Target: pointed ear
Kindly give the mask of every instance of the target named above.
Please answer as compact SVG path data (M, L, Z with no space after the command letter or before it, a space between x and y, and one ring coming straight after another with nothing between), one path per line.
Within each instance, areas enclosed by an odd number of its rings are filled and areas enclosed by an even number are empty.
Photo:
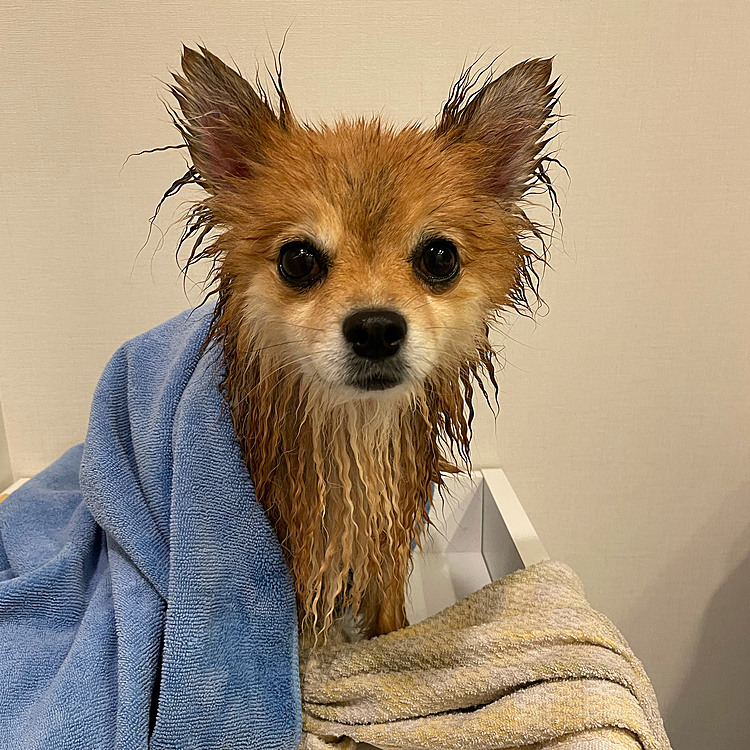
M187 143L194 164L209 192L233 187L241 180L252 176L254 167L262 158L264 150L274 131L280 129L279 120L265 98L261 98L246 80L205 48L199 47L198 51L184 47L181 61L182 75L174 74L175 84L169 88L182 110L182 117L175 116L176 123Z
M455 86L437 127L436 134L447 137L451 142L472 143L480 146L480 167L482 174L482 185L489 193L508 200L518 200L526 190L528 181L537 167L542 150L548 141L542 140L552 124L552 113L558 91L557 80L551 81L552 59L534 59L518 64L499 77L487 83L464 104L472 86L470 75L466 73Z

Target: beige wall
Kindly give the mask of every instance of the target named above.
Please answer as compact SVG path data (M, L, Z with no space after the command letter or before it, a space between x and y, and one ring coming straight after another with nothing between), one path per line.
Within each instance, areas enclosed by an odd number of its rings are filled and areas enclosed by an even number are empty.
M13 481L12 469L7 441L5 431L1 405L0 403L0 493L11 485Z
M645 663L659 694L668 728L679 750L750 748L750 397L750 273L747 232L750 6L743 2L403 2L112 2L74 1L54 4L3 2L1 123L0 391L14 475L35 473L84 436L91 393L101 369L118 344L187 306L173 258L174 230L157 253L158 234L140 254L154 203L183 164L175 151L123 161L130 152L177 141L158 97L184 43L202 41L249 72L291 24L284 57L286 87L298 114L312 118L383 111L400 123L416 117L431 122L466 57L504 51L505 65L530 56L556 54L556 70L566 81L563 102L568 118L561 153L572 180L561 179L566 234L542 287L551 311L534 326L522 320L510 325L502 384L503 413L495 430L485 410L480 423L479 463L501 461L551 554L571 564L584 579L591 601L616 621ZM159 225L168 228L173 205Z

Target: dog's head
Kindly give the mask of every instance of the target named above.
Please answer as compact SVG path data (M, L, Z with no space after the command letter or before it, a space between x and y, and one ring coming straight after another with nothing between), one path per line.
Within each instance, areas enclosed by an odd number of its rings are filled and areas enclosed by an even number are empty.
M194 165L188 177L205 188L209 196L193 212L195 227L223 230L207 253L217 259L223 310L246 343L340 401L410 395L432 380L455 377L456 370L487 349L487 327L499 311L524 301L535 255L523 243L523 235L539 231L519 206L531 183L545 181L543 147L557 93L549 60L529 60L480 85L469 70L455 86L435 128L408 127L399 130L374 120L344 120L332 126L313 126L296 120L278 81L278 105L208 51L185 49L173 90L182 112L177 121L187 143Z

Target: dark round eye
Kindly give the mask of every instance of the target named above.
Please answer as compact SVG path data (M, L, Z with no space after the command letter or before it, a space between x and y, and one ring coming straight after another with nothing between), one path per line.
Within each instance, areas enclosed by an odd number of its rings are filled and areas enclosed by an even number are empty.
M280 250L278 266L280 276L287 284L297 287L306 287L311 286L319 280L325 274L327 267L323 255L309 242L301 240L296 240L285 243Z
M435 238L427 240L413 261L415 272L427 282L436 285L443 284L454 279L459 272L459 262L457 248L450 240L439 238Z

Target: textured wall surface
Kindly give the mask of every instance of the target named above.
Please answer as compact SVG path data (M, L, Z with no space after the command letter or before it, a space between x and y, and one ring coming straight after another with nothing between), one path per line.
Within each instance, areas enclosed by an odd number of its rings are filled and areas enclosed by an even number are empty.
M149 217L162 191L184 166L177 151L125 159L132 152L178 141L159 98L183 43L204 43L251 74L291 25L284 53L285 88L298 114L309 119L383 112L400 124L416 118L431 124L465 60L485 51L506 66L528 57L556 54L556 71L565 78L564 111L570 113L559 144L572 179L559 178L565 229L542 287L550 312L535 323L510 321L503 337L507 364L501 378L503 412L496 427L486 409L481 413L476 448L477 463L503 465L548 549L579 572L592 602L619 625L651 674L676 749L750 748L750 320L750 258L746 220L750 155L745 142L750 111L749 4L742 2L505 2L469 1L293 2L217 1L3 3L0 196L0 392L13 470L16 477L36 472L85 435L89 401L102 367L120 343L188 306L173 256L180 202L168 206L144 250Z
M6 438L3 418L2 415L2 410L0 407L0 493L12 484L13 480L12 466L11 465L9 451Z

